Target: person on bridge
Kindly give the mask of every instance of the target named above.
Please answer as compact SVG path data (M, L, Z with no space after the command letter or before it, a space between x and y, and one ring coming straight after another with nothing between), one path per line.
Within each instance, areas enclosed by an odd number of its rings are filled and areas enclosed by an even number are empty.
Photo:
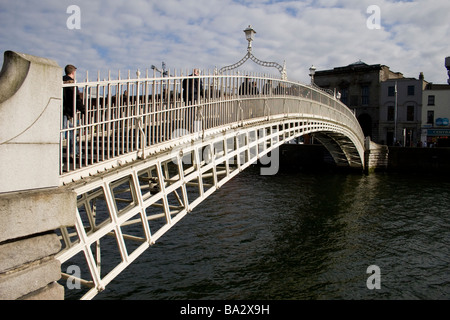
M273 87L272 80L268 80L264 86L263 89L263 94L266 95L272 95L273 89Z
M259 95L259 90L255 81L249 81L251 80L247 77L246 77L241 85L239 89L239 95Z
M250 80L247 76L242 83L239 89L239 95L248 95L250 93L251 85Z
M81 112L83 115L85 112L85 107L81 98L80 92L78 91L78 87L65 87L63 90L63 115L69 119L73 118L74 114L74 101L76 105L76 110ZM72 65L67 65L65 68L65 74L63 77L63 84L71 83L75 83L76 72L77 68ZM75 102L74 100L74 96L76 93Z
M184 79L182 84L183 92L183 97L186 104L187 105L191 105L197 101L198 101L199 96L203 98L203 85L202 81L199 77L199 69L194 69L192 74L191 74L189 79Z
M69 129L69 135L68 148L67 153L72 156L70 150L73 150L72 146L74 143L74 130L72 129L74 126L74 109L75 109L83 114L85 113L85 107L82 100L80 92L78 91L78 87L74 86L75 87L63 87L63 129ZM63 77L63 84L71 83L75 83L76 72L77 68L72 65L67 65L65 68L65 74ZM79 148L77 144L75 148L77 156L79 153ZM65 135L67 139L67 131Z

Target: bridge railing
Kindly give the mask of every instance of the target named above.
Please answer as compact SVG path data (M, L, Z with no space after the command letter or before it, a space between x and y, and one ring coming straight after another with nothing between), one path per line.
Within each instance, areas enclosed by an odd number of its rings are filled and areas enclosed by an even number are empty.
M128 155L134 157L143 157L148 149L176 138L193 134L216 127L238 123L243 121L263 119L267 117L292 113L314 114L336 120L350 127L358 128L353 112L333 96L312 87L266 75L233 73L220 75L215 72L204 72L200 75L194 76L175 72L164 77L149 75L148 70L143 78L138 71L136 78L132 79L129 73L127 79L116 79L100 80L63 84L62 97L60 159L60 176L66 177L65 182L76 179L76 173L94 167L98 170L98 165ZM64 112L67 104L74 106L71 112ZM291 100L297 101L292 105Z

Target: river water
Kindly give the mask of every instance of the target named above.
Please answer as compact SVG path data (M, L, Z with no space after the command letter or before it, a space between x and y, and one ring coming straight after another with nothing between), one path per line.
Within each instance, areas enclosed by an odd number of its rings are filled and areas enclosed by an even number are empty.
M449 213L450 193L450 180L434 176L377 173L369 175L329 172L283 172L273 176L260 176L258 167L252 167L241 173L197 207L108 286L96 299L130 299L235 300L372 299L450 299L450 217ZM369 290L367 283L372 274L367 269L372 265L379 266L379 289Z

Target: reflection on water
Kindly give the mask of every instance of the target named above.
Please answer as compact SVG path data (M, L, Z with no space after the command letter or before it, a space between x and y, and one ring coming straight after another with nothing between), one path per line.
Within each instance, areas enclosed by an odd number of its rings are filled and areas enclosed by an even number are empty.
M107 286L106 291L98 295L97 299L336 299L448 299L450 295L449 257L450 221L447 208L450 198L450 182L434 177L379 174L365 175L334 173L281 173L276 176L260 176L257 168L251 168L239 175L211 196L161 239L120 276ZM365 272L371 264L381 268L381 290L369 290L365 284L369 275Z

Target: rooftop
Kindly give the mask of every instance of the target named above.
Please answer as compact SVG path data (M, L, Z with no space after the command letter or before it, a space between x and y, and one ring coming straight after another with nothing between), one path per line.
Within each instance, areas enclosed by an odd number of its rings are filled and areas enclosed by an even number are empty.
M389 67L379 64L368 65L368 64L360 60L358 61L350 64L346 66L336 67L332 69L326 70L317 71L316 74L321 75L331 74L342 73L356 72L360 72L379 71L385 68L389 70Z
M438 84L428 83L425 89L426 90L450 90L450 84Z

